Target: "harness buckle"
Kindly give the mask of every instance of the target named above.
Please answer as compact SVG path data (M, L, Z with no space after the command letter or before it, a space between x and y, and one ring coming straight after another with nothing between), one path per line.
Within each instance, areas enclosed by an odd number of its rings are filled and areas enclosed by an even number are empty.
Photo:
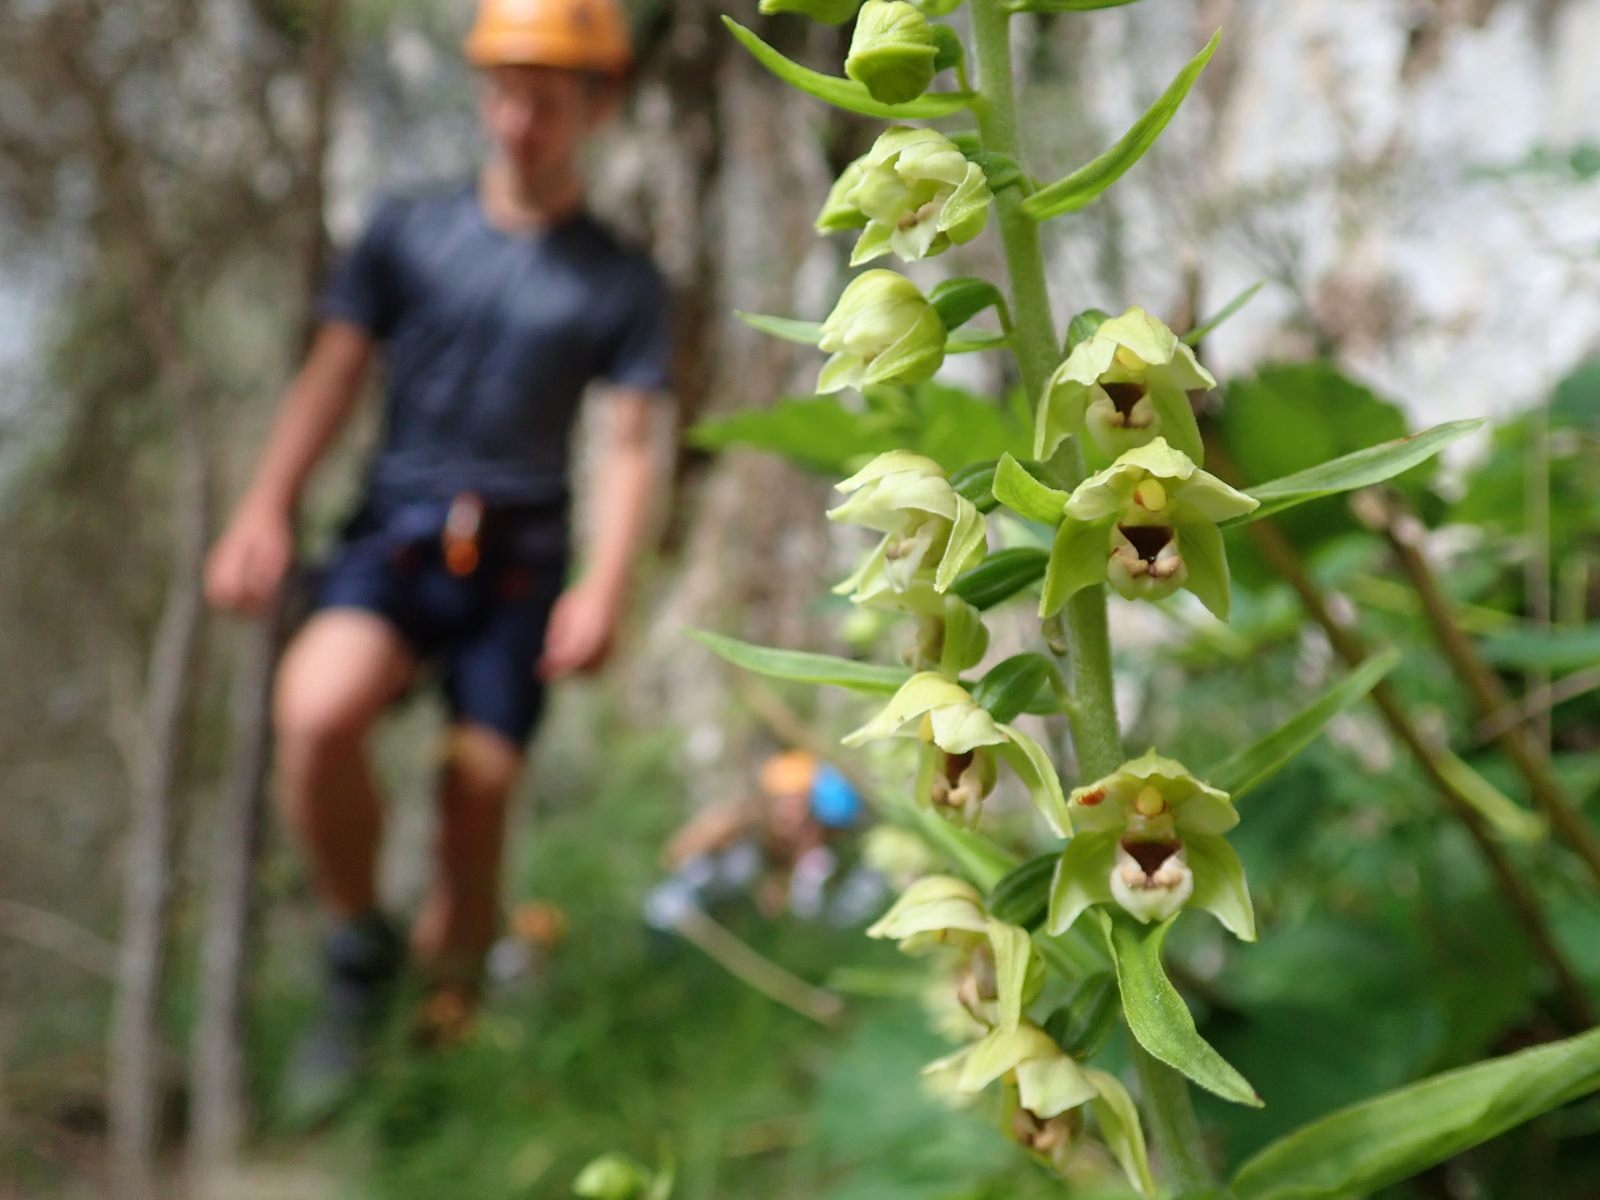
M458 495L452 500L447 513L441 538L444 563L450 573L458 577L470 576L481 562L481 541L484 523L485 505L481 496L471 491Z

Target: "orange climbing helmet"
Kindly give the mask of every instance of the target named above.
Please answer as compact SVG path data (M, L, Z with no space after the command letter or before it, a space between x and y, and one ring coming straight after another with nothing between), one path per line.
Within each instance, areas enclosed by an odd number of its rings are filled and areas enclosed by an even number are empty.
M632 51L627 21L618 0L480 0L476 18L462 46L469 62L481 67L524 65L550 66L618 76L625 74L632 64Z

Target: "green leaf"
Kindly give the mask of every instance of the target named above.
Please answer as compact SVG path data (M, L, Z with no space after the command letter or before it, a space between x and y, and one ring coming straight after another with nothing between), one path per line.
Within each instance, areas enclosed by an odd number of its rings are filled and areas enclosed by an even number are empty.
M993 493L993 486L998 460L991 460L972 464L952 474L949 478L952 488L964 498L972 502L979 511L986 513L991 511L999 504Z
M1093 336L1102 324L1111 319L1110 314L1101 309L1090 308L1076 314L1070 319L1064 344L1065 353L1069 355L1082 342Z
M1548 835L1548 824L1545 818L1521 806L1464 761L1445 748L1436 748L1437 764L1440 773L1461 798L1480 814L1502 840L1515 843L1530 844L1541 840Z
M1050 852L1031 859L1012 869L992 887L987 903L989 912L995 919L1032 930L1043 920L1047 909L1051 884L1059 856L1059 852Z
M1401 652L1392 648L1368 659L1266 737L1200 774L1206 781L1237 799L1267 780L1321 734L1331 720L1357 703L1402 660Z
M777 316L736 311L735 316L749 326L782 340L816 347L821 338L821 323ZM946 352L950 354L969 353L1004 347L1008 342L1006 335L996 332L971 331L964 333L952 333L946 341Z
M1485 424L1485 417L1448 422L1405 437L1357 451L1283 478L1249 488L1247 493L1262 502L1256 510L1225 523L1227 528L1247 523L1313 500L1383 482L1431 458L1446 446L1474 432Z
M725 15L723 21L733 35L759 62L780 79L801 91L847 111L883 119L935 118L949 115L968 107L973 97L969 92L929 92L903 104L887 104L873 99L865 86L853 80L814 71L790 60L751 31Z
M1038 191L1023 202L1022 208L1025 214L1036 221L1079 210L1091 203L1137 162L1156 140L1178 110L1193 84L1216 50L1221 34L1220 29L1201 51L1187 64L1153 105L1114 146L1061 180Z
M937 48L937 53L934 63L935 73L958 67L964 70L966 61L965 46L957 32L948 26L940 24L932 24L930 28Z
M1558 672L1583 669L1600 664L1600 624L1573 628L1532 629L1516 633L1495 636L1480 642L1481 653L1487 661L1497 666L1526 670L1544 670Z
M856 691L877 694L895 693L913 674L908 668L866 663L818 653L787 650L756 645L707 631L690 629L688 635L734 665L764 676L797 682L841 687Z
M978 566L958 577L950 591L981 611L992 608L1038 582L1044 575L1049 559L1048 553L1040 549L1021 547L1000 550L990 554Z
M993 888L1016 864L1016 857L980 833L958 827L926 808L909 803L896 806L901 822L911 827L958 872L985 893Z
M993 307L1001 314L1003 323L1009 323L1009 312L1002 294L994 284L981 278L962 276L943 281L930 291L927 298L934 307L948 330L952 331L964 324L986 308Z
M1248 304L1258 293L1266 281L1258 281L1230 300L1220 311L1205 322L1184 334L1180 340L1191 347L1197 345L1207 336Z
M1031 651L1009 657L993 666L973 688L973 699L989 711L997 722L1008 722L1024 711L1056 672L1054 664L1043 655Z
M1142 928L1125 921L1115 920L1098 908L1094 913L1104 932L1115 963L1125 1016L1136 1039L1153 1056L1177 1070L1203 1088L1233 1103L1258 1107L1263 1103L1248 1082L1198 1034L1191 1013L1166 975L1161 959L1162 944L1176 917L1153 927Z
M1239 1200L1323 1200L1372 1194L1572 1100L1600 1089L1600 1029L1577 1036L1449 1072L1352 1106L1308 1124L1260 1150L1240 1168L1230 1187Z
M994 497L1002 504L1023 518L1054 526L1061 522L1069 494L1039 481L1024 465L1008 453L998 461L993 482Z
M774 453L808 470L835 477L848 474L863 459L904 445L894 430L872 420L869 415L848 409L834 396L817 397L783 397L769 407L741 409L700 421L687 432L687 439L693 446L717 452L739 446Z

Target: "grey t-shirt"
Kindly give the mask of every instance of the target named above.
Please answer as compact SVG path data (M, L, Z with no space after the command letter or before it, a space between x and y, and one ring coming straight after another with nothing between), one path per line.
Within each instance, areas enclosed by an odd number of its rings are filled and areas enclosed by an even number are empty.
M379 505L446 499L467 490L504 503L561 504L566 497L570 433L585 386L597 379L659 393L667 387L670 350L669 296L661 275L647 256L625 247L587 214L578 214L536 235L507 234L489 224L473 183L434 194L386 201L336 271L323 297L322 316L356 323L381 343L387 378L383 434L370 471L370 496Z

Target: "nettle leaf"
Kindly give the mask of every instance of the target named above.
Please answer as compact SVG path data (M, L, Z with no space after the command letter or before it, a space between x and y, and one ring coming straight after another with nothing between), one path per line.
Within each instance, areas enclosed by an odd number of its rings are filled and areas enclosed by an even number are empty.
M1054 526L1061 522L1069 494L1040 481L1026 466L1008 453L998 461L993 481L994 496L1004 506L1026 519Z
M1310 501L1383 482L1431 458L1446 446L1476 431L1485 424L1485 417L1448 422L1411 435L1354 452L1285 477L1246 489L1247 493L1261 502L1257 509L1225 523L1229 527L1248 523Z
M764 314L736 312L735 316L749 326L767 334L792 343L816 346L821 340L821 323ZM1007 345L1008 339L1003 333L986 331L951 332L946 342L946 353L951 354L969 353L999 348Z
M1221 36L1220 29L1201 51L1187 64L1153 105L1114 146L1061 180L1038 191L1023 202L1022 211L1037 222L1082 209L1094 201L1141 158L1156 140L1179 109L1193 84L1216 50Z
M1242 309L1259 293L1265 281L1258 281L1233 298L1216 314L1200 325L1182 335L1180 340L1191 347L1198 345L1203 339Z
M1154 1057L1176 1069L1198 1085L1229 1101L1259 1108L1263 1103L1249 1083L1198 1034L1192 1015L1165 973L1160 954L1166 936L1177 916L1152 927L1140 927L1128 921L1114 919L1101 908L1093 911L1103 930L1114 961L1125 1016L1136 1039Z
M912 672L908 668L868 663L812 652L787 650L756 645L707 631L687 630L689 636L734 665L764 676L796 682L842 687L856 691L877 694L892 694L911 678Z
M928 92L902 104L888 104L875 100L864 85L854 80L820 73L792 61L732 18L724 16L722 20L734 37L764 66L781 80L803 92L847 111L885 119L935 118L949 115L967 108L973 98L970 92Z
M950 591L981 611L994 607L1043 579L1050 555L1043 549L1020 547L1000 550L989 554L982 563L957 578Z
M1325 691L1288 721L1260 740L1200 774L1207 782L1238 799L1267 780L1317 737L1332 719L1360 701L1402 660L1399 650L1390 649L1368 659L1343 679Z
M1007 658L990 669L972 689L973 699L990 713L997 722L1009 722L1028 709L1042 690L1048 691L1049 681L1057 674L1054 664L1042 654L1027 652Z
M1331 1200L1374 1193L1570 1101L1600 1089L1600 1029L1588 1033L1446 1073L1357 1104L1313 1122L1272 1143L1244 1162L1230 1188L1239 1200Z

